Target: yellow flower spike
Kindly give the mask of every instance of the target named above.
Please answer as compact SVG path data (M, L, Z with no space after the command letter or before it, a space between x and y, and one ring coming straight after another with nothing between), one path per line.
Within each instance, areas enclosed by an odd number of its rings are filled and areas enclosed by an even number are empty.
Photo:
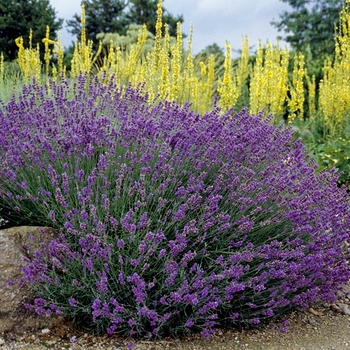
M225 111L235 106L237 100L239 95L237 85L233 80L232 66L231 53L231 48L230 44L226 41L226 52L224 64L224 74L223 79L218 82L218 89L220 99L219 102L220 107Z
M56 44L58 48L57 53L57 61L59 74L64 78L65 76L65 67L63 64L64 54L64 50L62 45L61 44L61 39L60 32L58 32L58 37L57 42Z
M279 55L270 42L269 41L266 48L265 69L265 77L266 81L265 82L266 88L264 89L265 95L265 103L269 108L268 113L273 113L276 108L274 108L276 104L277 96L276 92L279 92L276 88L276 82L278 85L278 80L275 75L278 71L278 67L277 69L279 59Z
M93 54L93 42L86 39L86 33L85 22L86 24L85 15L85 7L83 3L82 5L81 24L82 28L81 29L81 33L80 42L76 43L71 64L71 75L74 79L80 72L90 74L92 70L92 68L98 57L102 51L102 43L100 42L98 49L95 56Z
M169 40L170 36L169 35L169 29L167 24L165 24L165 34L163 44L163 46L160 53L160 64L159 62L161 74L160 81L159 90L160 98L164 99L169 93L168 83L169 81L169 51L170 47Z
M252 80L250 86L250 113L255 114L264 108L263 103L263 89L265 88L263 85L263 48L260 40L258 46L257 55L252 75Z
M199 101L196 97L198 96L198 81L195 76L194 69L194 65L193 58L191 50L192 50L193 25L191 22L190 36L189 34L187 53L183 75L184 76L183 87L183 92L181 98L180 105L188 101L192 101L194 104L194 108L196 108L196 104L198 105Z
M132 45L129 52L129 56L127 60L127 65L125 77L126 80L129 81L133 80L134 81L133 86L137 86L142 81L135 81L135 73L137 69L138 63L141 57L142 49L146 41L147 35L147 29L146 25L143 25L143 29L138 31L138 37L136 45Z
M247 79L249 75L249 44L248 37L244 37L243 39L242 46L242 50L241 57L238 64L237 85L241 93L243 87L245 86Z
M282 50L280 54L281 55L277 78L278 84L278 95L276 99L276 106L273 110L276 114L276 115L280 117L285 113L285 109L284 104L287 99L288 83L288 76L289 56L289 52L284 50Z
M93 65L95 63L99 55L101 54L103 46L102 48L102 43L100 40L99 45L99 46L94 58L93 57L92 64ZM90 50L92 53L92 41L91 44L91 50Z
M15 42L20 51L23 50L24 50L23 42L23 38L21 37L19 37L15 39Z
M137 87L140 83L144 83L147 81L147 77L146 70L144 65L138 65L136 68L133 81L133 86Z
M251 113L257 113L264 109L265 111L265 115L271 113L275 115L277 124L284 113L284 104L286 99L288 86L288 71L289 55L288 51L282 50L278 44L274 47L271 43L267 42L265 57L264 56L261 42L259 42L259 48L257 54L257 58L253 70L250 88L250 109Z
M136 55L134 59L134 64L136 67L137 61L141 58L142 50L142 49L146 42L147 38L147 26L144 24L141 31L141 28L138 32L138 37L136 47Z
M152 52L148 52L146 56L146 62L145 62L147 74L147 80L146 89L149 94L150 101L153 101L154 95L154 87L156 84L156 74L157 76L156 63L155 54L154 49Z
M113 41L111 38L108 53L108 55L106 59L106 67L105 69L110 75L118 73L117 72L117 65L118 63L116 61L116 52L114 48Z
M206 66L203 61L200 61L200 65L201 75L202 77L206 76L207 70Z
M323 70L324 75L319 86L319 108L325 124L328 128L332 137L337 137L345 132L346 137L349 137L349 122L347 117L350 111L350 30L350 15L349 2L345 2L340 13L340 24L338 30L338 34L335 39L335 53L334 64L329 59L325 64Z
M58 81L58 76L56 67L53 67L52 70L52 77L54 81Z
M44 43L45 50L44 53L44 57L46 68L46 79L48 79L49 75L49 69L50 63L52 56L49 48L49 44L51 41L49 38L50 33L50 29L49 26L46 26L46 37L42 40Z
M126 80L130 80L132 77L134 66L134 60L136 60L136 50L135 45L132 45L129 50L130 50L127 55L128 56L126 62L127 65L125 70L124 71L125 78Z
M37 49L33 49L31 41L32 39L32 32L30 32L29 40L30 44L30 48L25 50L23 43L23 38L21 37L14 40L19 49L18 54L18 61L19 65L24 77L25 82L28 82L30 78L35 77L39 82L41 78L41 63L40 58L39 43L36 48Z
M192 21L190 24L190 34L188 40L188 46L187 51L190 52L192 51L192 45L193 37L194 27Z
M156 28L155 45L154 50L155 56L155 60L156 60L155 64L156 70L157 68L159 63L161 47L162 29L163 24L162 23L162 16L163 12L162 7L162 0L159 0L157 6L157 12L156 10L157 18L156 25L155 30Z
M304 67L304 57L301 53L294 56L294 65L292 83L290 88L290 92L291 98L288 100L288 104L290 112L288 116L288 122L290 125L297 116L297 113L300 118L303 118L304 114L303 106L304 102L304 94L303 79L305 74Z
M15 42L18 48L19 48L18 53L18 63L23 74L26 76L25 72L26 68L25 55L25 50L23 44L23 38L21 37L15 39Z
M85 26L86 22L85 17L85 6L86 5L82 4L81 9L82 9L81 18L81 23L82 27L81 34L81 43L85 44L86 42L86 31Z
M170 99L178 101L179 98L180 84L181 77L180 76L181 69L182 47L182 36L181 25L179 21L177 24L177 31L176 42L174 46L172 47L171 51L172 55L171 66L171 84Z
M30 29L29 40L29 49L31 52L32 48L32 35L33 37L32 33L32 29Z
M120 47L119 46L116 50L116 69L115 74L116 72L116 77L117 81L121 79L122 71L122 55Z

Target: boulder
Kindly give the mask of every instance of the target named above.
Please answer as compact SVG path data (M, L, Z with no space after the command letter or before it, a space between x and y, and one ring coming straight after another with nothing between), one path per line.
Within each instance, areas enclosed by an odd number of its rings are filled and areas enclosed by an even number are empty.
M7 285L8 280L15 280L21 277L21 268L24 263L24 257L30 257L29 252L23 248L23 244L29 242L30 248L39 248L41 242L45 244L58 235L59 231L52 228L43 228L37 227L24 226L20 227L16 227L0 230L0 333L5 332L15 332L34 331L43 328L47 328L54 327L57 323L61 321L60 317L39 316L32 310L25 309L23 303L33 303L34 297L29 287L19 287L17 284ZM30 241L28 237L32 237Z

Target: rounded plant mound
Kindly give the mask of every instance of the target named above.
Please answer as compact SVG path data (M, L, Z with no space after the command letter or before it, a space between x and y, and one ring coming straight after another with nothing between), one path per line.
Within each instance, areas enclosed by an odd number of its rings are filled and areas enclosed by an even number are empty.
M37 297L32 307L39 313L62 313L78 325L100 333L119 333L144 337L176 336L200 330L204 336L210 336L216 326L231 327L237 325L254 326L266 319L280 315L297 306L306 306L317 300L333 300L337 289L350 278L348 263L349 253L346 242L349 238L349 202L345 190L337 188L335 172L316 173L314 161L305 155L301 141L293 142L291 130L273 126L260 115L251 115L245 110L233 115L231 111L223 115L217 109L201 117L184 107L167 102L149 106L147 99L131 88L123 89L112 83L105 85L80 77L72 87L64 82L43 87L34 84L23 87L23 93L3 107L0 117L0 147L3 163L0 167L2 216L12 224L46 225L60 229L60 236L34 253L23 270L21 282L29 284Z

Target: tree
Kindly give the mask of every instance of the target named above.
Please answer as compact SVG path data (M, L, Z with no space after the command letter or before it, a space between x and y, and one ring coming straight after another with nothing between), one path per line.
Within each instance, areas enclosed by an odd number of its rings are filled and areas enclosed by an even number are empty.
M33 35L33 45L39 44L43 48L42 40L46 34L46 26L50 26L50 39L55 40L57 37L56 32L62 27L63 19L56 19L56 13L49 0L0 0L0 51L3 52L6 60L15 60L18 49L15 43L15 39L21 36L23 37L24 43L27 43L29 38L30 29L32 29Z
M287 35L282 39L291 44L292 48L305 52L309 45L313 58L323 57L334 54L334 40L335 28L339 23L339 13L342 7L343 0L280 0L289 4L294 10L290 12L284 11L280 16L281 21L276 21L270 22L280 31L284 31Z
M212 43L214 44L208 45L198 54L200 55L211 56L209 55L219 56L224 58L225 56L225 50L216 43Z
M85 7L85 18L86 22L85 25L87 38L94 41L96 40L96 35L102 32L115 32L125 34L126 32L128 22L125 17L124 11L127 6L127 0L85 0L81 2ZM79 36L81 32L81 15L75 14L72 20L67 21L68 28L71 28L69 32L74 35Z
M146 25L148 30L149 31L154 34L156 33L156 29L155 29L157 17L156 13L157 9L158 0L130 0L129 7L129 12L125 15L130 24ZM177 22L183 23L184 20L182 15L175 17L169 13L163 8L163 18L162 16L163 23L167 23L169 27L169 35L176 37Z
M138 25L146 24L147 28L151 33L155 34L155 26L157 17L156 13L158 0L82 0L85 7L86 17L86 31L88 39L96 40L96 35L100 33L116 33L121 35L125 35L128 28L131 24ZM163 9L163 21L168 23L170 35L176 36L176 22L183 22L183 16L174 17ZM68 20L67 25L71 28L69 32L75 35L80 35L81 25L81 19L79 15L75 14L72 20Z

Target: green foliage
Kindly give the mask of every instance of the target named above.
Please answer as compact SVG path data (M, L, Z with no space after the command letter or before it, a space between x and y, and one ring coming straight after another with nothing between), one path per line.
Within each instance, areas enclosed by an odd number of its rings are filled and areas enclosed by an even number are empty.
M124 0L85 0L81 2L85 5L86 16L86 28L87 38L92 40L96 39L97 34L102 33L110 33L117 34L121 36L129 35L128 28L132 31L136 25L146 25L149 32L155 35L155 26L157 18L156 13L158 0L132 0L128 1ZM183 22L183 17L179 16L175 17L170 14L163 8L163 22L168 24L169 28L169 34L176 37L176 22ZM72 19L67 21L67 25L71 28L69 32L75 35L79 36L81 32L81 15L75 14Z
M315 75L316 81L316 85L318 88L320 80L323 78L323 70L325 63L326 59L333 59L334 55L334 53L331 55L324 55L316 56L312 53L310 45L307 45L304 51L303 51L305 62L305 67L310 78L314 75Z
M130 0L129 3L130 8L128 13L126 13L126 17L130 24L146 25L148 30L155 35L156 31L155 27L156 25L157 16L156 15L158 0ZM172 36L176 36L176 26L177 22L183 23L183 16L181 15L175 17L166 11L163 6L163 18L162 16L163 23L167 23L169 27L169 34Z
M114 49L118 47L123 51L127 50L133 45L137 43L139 35L139 31L142 30L142 25L137 25L131 24L126 32L126 34L124 35L117 33L101 33L97 34L97 39L102 41L103 46L108 47L112 40L113 44ZM146 43L142 47L142 54L153 51L154 46L155 36L151 32L147 31ZM171 38L174 40L176 38Z
M319 167L317 171L335 169L339 179L337 181L339 186L346 186L350 192L350 141L348 136L350 131L347 121L343 123L342 132L335 135L332 134L323 118L318 114L316 118L312 121L307 120L303 121L298 120L294 121L292 128L295 133L294 136L294 140L301 139L307 150L315 159Z
M28 42L30 30L31 28L33 32L33 45L40 44L41 48L44 53L42 40L45 36L46 30L46 26L49 26L51 30L50 38L54 40L56 39L56 32L62 27L63 19L56 19L56 13L49 0L16 0L12 1L4 0L0 0L0 48L5 56L5 60L10 61L15 59L17 54L18 49L15 43L15 39L22 36L25 42Z
M289 43L295 51L301 51L305 58L305 67L310 78L314 75L316 86L315 97L317 114L310 123L309 119L313 117L309 115L308 101L306 97L304 106L305 114L303 123L293 123L297 131L296 135L302 138L310 153L314 155L321 170L335 168L339 174L338 185L346 184L350 189L349 133L348 118L344 118L345 122L338 128L336 133L329 128L329 121L325 120L318 106L320 81L324 78L325 61L333 61L335 50L335 36L339 31L339 13L346 1L338 0L280 0L291 5L293 11L284 11L280 16L280 21L271 22L275 27L286 34L283 39ZM305 92L308 86L304 84ZM291 74L291 66L288 73Z
M10 78L17 76L18 76L21 74L21 70L17 61L18 60L13 60L12 62L8 61L4 63L4 69L5 77Z
M338 181L339 184L348 186L350 189L350 154L349 139L345 139L341 137L337 139L330 139L321 140L316 153L317 157L318 164L323 168L330 169L335 168L340 175Z
M85 0L81 2L85 7L86 29L87 39L95 40L97 34L103 32L116 32L125 34L126 30L127 21L124 14L127 5L127 1L123 0ZM81 33L81 15L75 14L72 19L67 21L67 24L70 29L69 32L74 35L79 36Z
M342 0L320 0L316 1L308 0L280 0L291 5L293 10L289 12L285 10L280 16L280 21L275 21L271 22L279 31L283 31L287 34L283 38L286 42L290 43L292 47L300 51L304 52L309 45L313 56L314 57L323 58L328 55L333 55L334 51L334 39L335 27L339 22L339 15L342 5Z
M18 64L17 60L4 62L4 75L2 84L0 84L0 99L4 102L8 102L13 95L17 95L21 90L24 82L22 73Z

